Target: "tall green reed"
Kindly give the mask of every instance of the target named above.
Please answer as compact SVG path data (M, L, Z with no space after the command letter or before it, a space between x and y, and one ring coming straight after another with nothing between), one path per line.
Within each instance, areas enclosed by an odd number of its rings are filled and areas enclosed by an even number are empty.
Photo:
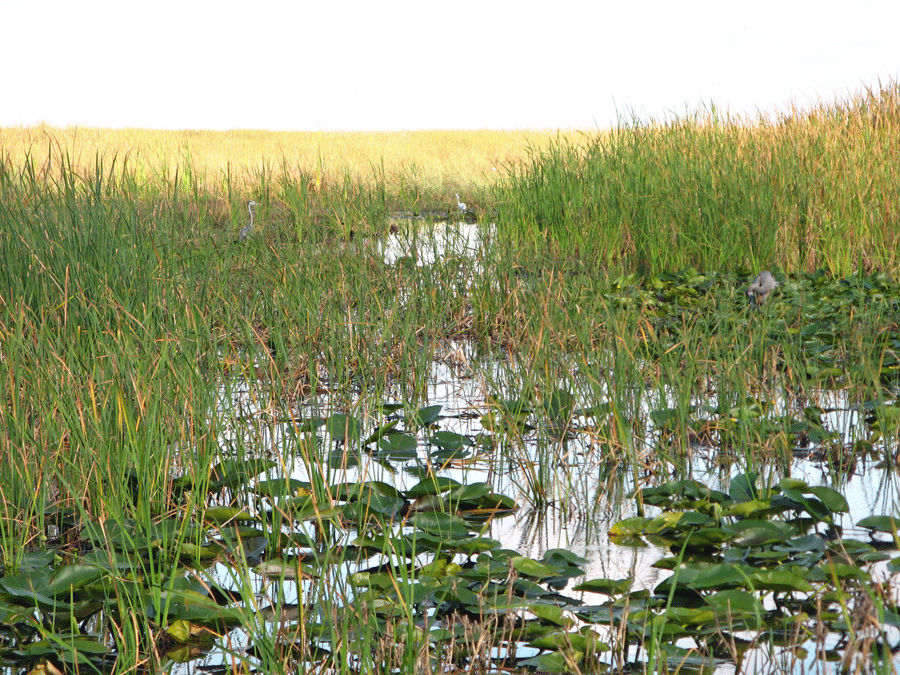
M5 335L21 335L23 340L6 342L8 358L3 363L12 411L21 411L5 456L24 467L42 466L51 477L56 469L80 494L93 479L103 483L108 471L122 472L131 462L136 470L152 469L148 475L160 477L167 462L154 460L147 451L162 453L181 434L196 401L203 399L195 377L179 383L173 376L185 377L183 367L172 368L172 360L186 359L198 364L197 341L178 340L176 326L195 326L197 318L184 312L176 299L180 293L171 263L158 257L147 234L148 224L135 214L133 200L114 179L107 180L100 165L88 180L64 170L56 192L48 192L31 165L16 176L5 166L1 180L6 201L0 257L4 260L5 287L3 314ZM121 454L123 446L135 451L128 462L107 461L106 450ZM158 412L174 407L189 415L168 416ZM110 480L108 497L124 483Z
M851 274L861 262L868 269L896 270L898 188L892 170L900 122L900 87L893 83L841 103L769 118L723 119L713 112L692 114L672 121L624 123L612 133L584 138L578 143L560 139L510 171L508 181L497 189L502 232L526 251L538 246L595 260L601 267L656 273L692 265L702 270L771 267L807 272L821 267L838 274Z
M527 500L542 507L556 502L587 509L589 488L597 503L640 482L644 472L667 478L671 467L687 473L698 404L714 404L731 452L751 469L760 463L757 450L786 435L787 419L767 428L739 417L758 400L771 402L810 387L808 341L824 339L806 324L831 319L788 290L761 310L748 310L740 277L718 276L702 287L689 283L697 272L655 277L651 271L682 266L830 265L875 263L876 248L862 256L854 245L827 249L825 206L852 216L861 233L872 212L815 192L828 178L836 114L814 125L784 119L754 129L697 119L621 129L609 139L576 147L560 143L512 178L521 191L502 205L497 247L485 246L474 255L455 250L385 263L374 237L387 231L386 205L399 198L383 186L325 185L312 176L281 178L262 166L244 193L230 177L218 186L184 167L173 182L141 177L129 167L101 162L85 176L68 166L52 172L38 163L0 168L0 257L4 286L0 317L7 437L2 441L0 542L5 565L15 568L22 552L59 528L131 526L147 531L177 513L186 527L163 539L162 554L140 570L155 588L149 599L123 575L116 584L121 616L164 616L180 548L200 535L186 524L203 520L213 464L224 458L274 457L286 475L293 461L304 467L319 514L317 532L336 549L327 564L357 563L339 551L345 535L329 510L350 455L318 443L303 422L340 410L373 423L375 404L397 399L412 411L425 400L436 345L451 338L472 339L486 359L475 371L498 414L493 440ZM351 638L377 639L370 614L343 615L355 591L341 576L313 586L307 599L349 671ZM872 363L885 357L891 333L877 317L865 332L850 318L836 330L860 337L855 349ZM590 450L577 457L560 429L577 407ZM273 549L293 522L290 511L273 508L261 516ZM263 200L257 231L243 244L235 242L249 196ZM153 627L139 618L120 630L119 643L142 652ZM842 123L876 145L884 142L877 117L851 116ZM400 661L411 664L417 655L412 598L400 603L408 631ZM880 391L882 370L863 366L849 375L873 397ZM646 415L665 408L673 430L667 445L658 438ZM251 612L255 580L240 573L233 579ZM408 252L419 251L434 232L411 228ZM251 413L229 409L244 392L259 406ZM285 645L271 641L265 664L276 663ZM567 472L567 463L589 463L597 474ZM191 490L176 491L173 476L194 477ZM645 275L609 279L617 265ZM284 443L271 442L273 428L285 421ZM262 635L269 628L250 616L247 625ZM528 437L520 412L539 429ZM109 565L114 570L122 552L111 547ZM865 202L888 194L867 187Z

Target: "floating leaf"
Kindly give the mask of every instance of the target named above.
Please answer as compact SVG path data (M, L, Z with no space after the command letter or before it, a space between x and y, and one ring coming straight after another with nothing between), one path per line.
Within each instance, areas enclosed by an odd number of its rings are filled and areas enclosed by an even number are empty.
M257 520L256 517L244 509L235 507L226 507L212 507L207 509L204 514L204 518L208 521L216 523L222 523L233 520Z
M295 428L298 433L308 433L313 432L325 425L327 421L323 418L318 417L304 420Z
M675 528L681 519L685 516L685 512L675 511L665 512L653 519L645 526L645 534L655 534Z
M441 405L431 405L433 406L422 407L409 421L409 425L413 428L419 428L428 427L435 423L438 419L443 406Z
M735 502L746 502L758 500L758 492L756 488L757 475L753 473L742 473L734 477L731 482L729 488L729 496Z
M783 489L783 493L784 497L794 502L816 519L821 521L828 522L832 522L832 513L818 498L807 497L798 490L788 489ZM774 506L779 506L782 508L790 508L780 498L774 498L772 502Z
M464 447L473 445L473 441L467 436L457 433L449 431L437 431L429 437L429 442L445 450L458 450Z
M367 486L366 490L361 490L349 504L362 506L366 512L360 517L366 517L372 513L376 513L392 517L400 512L405 504L405 500L399 497L384 494ZM353 513L348 508L343 514L348 517Z
M289 561L281 559L272 559L256 565L254 569L261 575L268 578L281 579L296 579L301 577L299 567L296 561Z
M889 533L895 533L900 532L900 518L882 515L880 516L870 516L858 521L857 526L863 528L871 529L875 531Z
M810 534L800 537L792 538L783 544L779 544L773 547L775 550L789 552L808 552L823 553L826 549L825 541L821 535L815 534Z
M340 413L335 413L328 418L325 425L328 433L335 441L351 443L359 440L362 428L362 423L356 418L352 416Z
M558 570L553 567L524 556L514 556L511 560L514 569L521 575L542 579L558 575Z
M816 486L809 488L811 492L818 497L831 512L836 512L845 513L849 511L849 505L845 497L832 488L825 486Z
M643 501L649 504L663 506L677 499L691 498L690 499L707 501L711 503L722 503L729 500L729 496L721 491L711 489L694 479L686 479L669 482L654 488L645 488L641 490Z
M410 499L415 499L427 495L433 495L440 494L461 485L458 481L447 477L432 476L426 479L417 484L405 492L406 497Z
M500 400L499 403L500 408L513 415L530 414L531 411L526 399L507 399L505 400Z
M47 594L54 596L62 594L68 595L99 579L106 574L105 570L93 565L79 564L65 565L57 569L46 588Z
M377 427L370 436L363 441L361 445L366 446L379 441L384 437L392 433L393 429L398 425L399 420L391 420L388 424Z
M414 458L417 454L418 442L416 438L410 434L400 433L391 433L378 440L378 447L381 451L385 452L394 457Z
M532 669L538 672L551 673L568 673L572 672L571 657L560 652L549 652L551 653L539 654L523 661L521 665L526 668Z
M472 484L461 485L454 488L447 493L446 497L449 501L456 502L464 502L477 503L483 498L493 493L492 487L489 484L481 482L471 483Z
M224 460L210 469L210 490L217 491L227 488L234 489L247 485L254 479L277 465L274 461L262 459L247 459L243 460Z
M867 583L871 583L871 577L869 573L858 566L832 561L819 566L808 572L806 576L809 581L822 582L831 582L836 580L843 581L850 579Z
M612 596L627 593L630 589L633 582L633 578L627 578L618 580L606 579L596 579L584 582L575 586L572 590L580 592L590 592L599 593Z
M746 591L737 589L719 591L703 598L715 611L717 616L726 619L732 618L751 619L759 619L758 624L754 624L757 628L761 623L766 611L761 600L754 595Z
M811 584L804 578L785 570L755 570L750 577L750 583L755 590L764 589L779 592L813 592L814 590Z
M680 627L697 626L703 626L709 624L715 624L716 618L715 612L709 608L697 608L673 606L665 611L664 616L666 622L670 622Z
M522 601L515 601L509 602L504 596L497 604L490 606L485 606L484 611L492 613L505 614L509 612L518 613L526 611L535 615L540 621L558 626L568 626L573 625L575 618L561 607L555 604L534 603Z
M215 560L223 550L217 546L213 545L202 546L194 544L190 542L182 542L178 551L179 555L182 560L197 561L201 563L209 563Z
M28 573L8 576L0 578L0 592L6 596L5 600L17 604L34 607L36 605L51 609L56 607L56 602L47 590L51 575L50 570L33 570Z
M753 519L749 518L722 526L724 530L734 535L734 544L740 546L758 546L771 543L784 542L797 535L796 528L789 524L782 522Z
M165 632L174 640L180 644L184 644L188 643L191 637L191 625L188 621L182 620L178 620L169 625Z
M496 540L484 537L474 537L459 541L449 542L448 545L453 550L469 555L485 552L498 549L502 546L500 542Z
M647 525L652 521L649 517L632 517L616 522L610 528L609 532L611 536L626 537L624 536L637 537L642 536L646 530Z
M575 397L569 392L563 389L555 389L544 402L544 407L548 415L552 422L558 425L565 424L570 418L575 405Z
M109 649L95 640L88 637L76 635L65 635L55 634L52 641L47 639L34 642L22 648L21 653L29 659L49 658L57 658L68 664L76 664L93 668L90 664L93 658L101 657L109 653ZM55 673L60 671L56 668Z
M754 571L753 567L730 564L716 564L703 567L699 569L690 581L685 583L690 587L699 590L704 589L723 588L744 583L750 572ZM684 571L679 570L679 580Z
M587 564L588 560L567 549L556 548L547 550L542 558L542 562L559 567L564 567L579 568L583 565Z
M565 626L570 626L574 624L575 620L573 616L557 605L553 604L546 604L534 603L527 606L527 610L534 614L543 622L551 622L556 625Z
M329 517L333 515L337 515L339 511L326 502L326 509L320 509L317 502L312 495L302 495L281 501L279 507L281 509L293 519L298 520L315 517Z
M723 511L725 515L731 515L743 518L750 518L764 516L766 511L772 508L771 502L767 500L763 500L751 499L751 500L735 503L727 507Z
M469 527L462 519L447 513L432 511L434 512L417 513L407 520L409 524L426 532L439 536L454 539L462 538L468 535L469 531Z

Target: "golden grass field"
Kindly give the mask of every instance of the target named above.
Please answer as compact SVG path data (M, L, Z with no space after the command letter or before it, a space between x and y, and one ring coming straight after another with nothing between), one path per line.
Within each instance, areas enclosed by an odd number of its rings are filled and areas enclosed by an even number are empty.
M54 128L46 125L0 128L0 159L20 167L29 154L39 169L66 156L79 173L93 167L98 156L108 168L113 158L156 176L172 177L176 168L188 168L205 181L216 181L230 169L232 182L259 175L263 171L311 174L329 182L347 175L364 181L382 173L387 185L415 185L424 190L476 190L490 186L506 167L526 157L529 149L540 149L556 138L574 139L591 132L536 130L495 131L283 132L256 130L207 131L195 130L106 129L82 127Z

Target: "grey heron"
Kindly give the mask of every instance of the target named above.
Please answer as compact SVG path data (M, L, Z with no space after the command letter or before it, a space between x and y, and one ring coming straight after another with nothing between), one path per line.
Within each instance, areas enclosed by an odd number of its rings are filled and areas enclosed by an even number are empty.
M259 204L252 200L248 201L249 222L240 230L239 237L239 241L244 241L251 232L254 225L254 214L253 207L259 206Z
M768 271L762 271L755 279L748 289L747 294L748 298L756 305L760 305L765 302L769 294L778 284L773 275Z

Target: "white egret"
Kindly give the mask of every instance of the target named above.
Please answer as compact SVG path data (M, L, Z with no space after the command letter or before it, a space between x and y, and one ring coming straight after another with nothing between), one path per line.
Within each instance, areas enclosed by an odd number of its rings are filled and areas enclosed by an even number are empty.
M467 207L466 203L461 202L458 194L455 194L456 199L457 201L458 209L460 213L464 213L467 211Z

